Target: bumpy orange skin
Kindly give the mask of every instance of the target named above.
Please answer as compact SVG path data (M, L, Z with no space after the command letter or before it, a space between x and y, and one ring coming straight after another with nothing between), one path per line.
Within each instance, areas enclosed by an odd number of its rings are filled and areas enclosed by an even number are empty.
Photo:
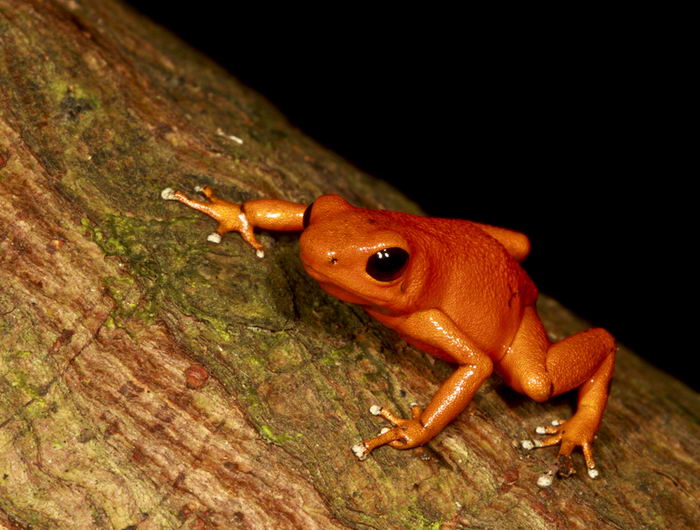
M323 195L310 206L270 199L249 201L240 206L220 200L206 187L207 202L193 200L178 192L163 193L219 220L218 234L239 231L250 245L260 251L263 247L254 239L253 228L301 231L301 258L306 271L331 295L361 306L372 316L397 332L409 343L438 358L459 365L453 375L447 379L424 410L413 404L411 419L399 419L385 409L373 406L372 412L390 421L395 427L352 448L362 460L371 450L385 444L404 449L423 445L435 436L464 409L482 383L494 370L514 389L538 401L580 387L578 412L569 420L538 431L552 435L534 446L560 444L560 456L568 457L576 446L582 447L590 476L598 476L590 447L607 402L609 383L614 369L615 341L604 329L593 329L551 344L536 311L537 289L519 264L528 254L530 246L526 236L510 230L463 220L428 218L396 212L355 208L338 195ZM377 280L367 272L367 262L376 252L399 247L411 256L396 278L386 281Z

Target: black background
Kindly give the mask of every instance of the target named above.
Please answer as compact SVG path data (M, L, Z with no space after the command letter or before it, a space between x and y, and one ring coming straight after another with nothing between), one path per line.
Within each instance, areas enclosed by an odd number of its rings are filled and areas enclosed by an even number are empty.
M235 76L271 100L298 127L366 172L392 183L433 216L465 218L516 229L529 235L534 249L524 265L542 292L551 295L594 325L607 328L621 341L655 364L697 387L697 378L687 366L693 356L679 320L692 310L677 306L685 279L676 263L696 259L672 242L679 229L674 213L680 208L677 195L686 193L676 161L677 75L663 36L647 25L637 32L628 18L574 24L565 15L555 25L520 23L517 14L485 20L452 13L350 11L334 4L337 11L279 12L270 7L255 14L221 2L203 1L183 4L131 0L131 4L224 66Z

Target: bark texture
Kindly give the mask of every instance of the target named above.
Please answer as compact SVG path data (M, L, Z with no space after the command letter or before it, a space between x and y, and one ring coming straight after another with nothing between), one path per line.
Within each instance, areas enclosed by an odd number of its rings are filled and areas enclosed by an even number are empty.
M555 448L525 454L516 446L538 423L571 414L572 402L566 398L539 405L517 395L492 378L467 410L423 451L379 450L361 464L348 448L383 425L366 411L375 402L407 415L409 402L426 403L452 368L406 346L355 307L326 297L300 267L295 235L262 234L268 253L262 261L234 235L216 247L204 241L214 223L179 204L162 201L158 194L165 185L189 190L196 184L210 184L231 201L272 196L306 203L325 191L340 193L357 206L415 211L415 207L386 185L366 177L289 126L276 111L213 64L122 5L110 0L0 0L0 526L8 528L653 528L688 528L700 521L698 395L622 348L611 399L595 448L602 478L592 481L582 474L541 490L534 481L554 461ZM542 312L552 334L559 338L587 327L551 300L542 301Z

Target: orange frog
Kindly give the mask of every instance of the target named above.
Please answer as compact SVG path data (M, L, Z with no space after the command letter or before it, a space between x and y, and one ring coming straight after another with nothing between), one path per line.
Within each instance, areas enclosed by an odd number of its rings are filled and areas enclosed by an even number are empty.
M255 239L253 228L283 231L301 231L300 253L304 268L329 294L362 307L368 314L395 331L409 343L435 357L459 365L424 409L411 403L411 419L400 419L384 408L373 406L369 411L389 421L393 427L351 448L361 461L375 448L387 444L400 450L424 445L445 428L468 404L483 382L495 371L512 388L539 402L579 387L578 410L570 420L553 422L551 427L537 427L537 433L551 435L540 441L522 441L524 449L560 444L560 466L563 474L573 473L570 454L576 446L581 446L590 478L599 475L590 449L606 404L615 360L615 341L608 332L597 327L551 344L535 308L537 289L519 264L528 254L530 246L527 236L510 230L463 220L430 218L389 211L355 208L338 195L323 195L309 206L280 200L265 199L248 201L239 206L215 197L210 187L197 188L208 200L199 202L169 188L162 191L163 199L177 200L214 218L220 225L207 239L218 244L225 233L235 231L263 257L262 245Z

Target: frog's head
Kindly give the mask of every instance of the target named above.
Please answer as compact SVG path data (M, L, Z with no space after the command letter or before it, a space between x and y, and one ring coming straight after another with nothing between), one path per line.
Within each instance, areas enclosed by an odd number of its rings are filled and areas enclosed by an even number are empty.
M396 229L385 211L355 208L339 195L323 195L307 208L304 217L304 229L300 241L302 261L307 272L329 293L343 300L382 309L398 309L405 303L407 284L412 266L411 248L408 242Z

